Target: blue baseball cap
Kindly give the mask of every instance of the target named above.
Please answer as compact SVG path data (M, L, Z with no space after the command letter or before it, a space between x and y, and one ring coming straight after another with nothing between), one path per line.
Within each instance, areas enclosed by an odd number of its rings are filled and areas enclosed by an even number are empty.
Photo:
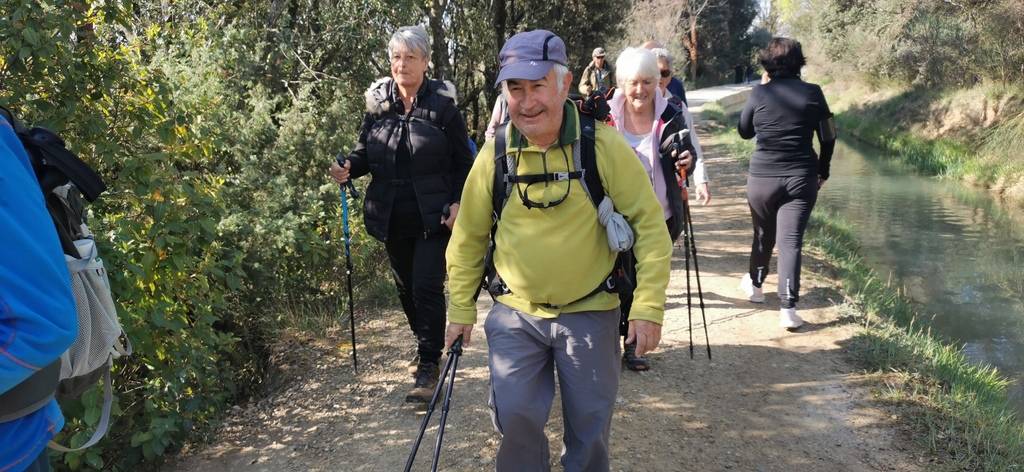
M562 39L550 31L544 30L533 30L516 34L508 39L503 46L499 54L500 70L494 86L500 85L502 81L513 79L538 80L546 76L554 64L568 65L566 47Z

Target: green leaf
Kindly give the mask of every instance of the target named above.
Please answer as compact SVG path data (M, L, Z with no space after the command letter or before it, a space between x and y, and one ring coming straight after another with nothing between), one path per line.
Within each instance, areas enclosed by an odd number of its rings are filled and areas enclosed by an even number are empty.
M102 457L94 450L89 450L85 455L85 462L90 466L95 469L99 470L103 468L104 463Z
M130 442L131 447L136 447L152 440L152 434L149 432L140 432L132 435Z
M29 26L22 30L22 37L29 45L34 46L39 46L39 37L35 29Z

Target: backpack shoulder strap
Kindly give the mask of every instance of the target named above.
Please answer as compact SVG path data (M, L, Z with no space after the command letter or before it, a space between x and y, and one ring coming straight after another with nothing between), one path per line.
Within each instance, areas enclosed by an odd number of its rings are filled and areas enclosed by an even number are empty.
M36 127L25 133L19 133L19 137L33 159L40 169L45 168L52 168L56 170L55 175L44 171L40 183L45 193L70 180L90 203L95 201L107 188L101 177L90 167L76 155L65 147L65 143L58 135L47 129Z
M507 122L500 125L495 129L494 140L494 157L495 163L494 178L492 188L492 206L495 222L499 219L502 211L508 199L511 190L508 185L509 166L507 156L506 136Z
M661 115L660 119L665 123L672 121L675 117L681 113L681 109L677 105L670 100Z
M591 115L579 113L581 129L581 144L580 149L582 169L584 170L583 180L591 200L595 207L599 206L605 195L605 191L602 184L596 161L596 124L595 120Z

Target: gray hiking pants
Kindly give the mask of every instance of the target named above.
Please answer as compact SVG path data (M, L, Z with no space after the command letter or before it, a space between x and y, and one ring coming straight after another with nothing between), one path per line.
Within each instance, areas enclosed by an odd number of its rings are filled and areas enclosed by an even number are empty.
M495 427L502 437L495 466L498 472L534 472L549 471L549 446L544 431L554 397L556 372L561 393L564 427L561 462L566 472L604 472L609 470L609 435L620 370L618 334L619 310L561 314L557 319L544 319L525 314L496 302L486 319L484 327L488 342L491 390L489 402Z

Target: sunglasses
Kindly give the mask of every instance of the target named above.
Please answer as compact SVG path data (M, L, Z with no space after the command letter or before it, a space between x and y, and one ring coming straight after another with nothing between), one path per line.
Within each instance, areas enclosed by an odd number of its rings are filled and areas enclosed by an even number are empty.
M559 173L567 178L562 179L552 180L551 177L556 174L547 173L546 150L542 156L544 164L544 174L519 176L516 170L518 169L522 151L520 146L513 158L513 178L517 193L524 206L529 209L534 208L545 209L554 207L564 202L569 196L571 192L571 178L568 179L570 172ZM529 192L532 185L540 184L545 189L565 181L565 192L561 197L553 200L541 201L531 200ZM565 161L566 168L569 169L569 158L563 147L559 143L559 147ZM525 188L520 183L526 183ZM546 193L542 189L541 193Z
M667 69L660 69L660 75L662 78L666 78L670 77L672 73L671 70Z

